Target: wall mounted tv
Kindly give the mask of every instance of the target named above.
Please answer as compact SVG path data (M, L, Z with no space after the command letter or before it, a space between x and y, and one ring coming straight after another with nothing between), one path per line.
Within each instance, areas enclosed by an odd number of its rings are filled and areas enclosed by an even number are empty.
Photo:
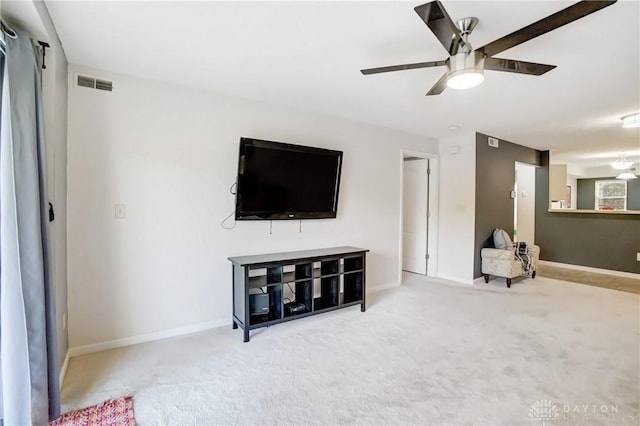
M247 138L242 137L240 141L237 182L235 220L272 220L336 218L338 197L343 152L339 151Z

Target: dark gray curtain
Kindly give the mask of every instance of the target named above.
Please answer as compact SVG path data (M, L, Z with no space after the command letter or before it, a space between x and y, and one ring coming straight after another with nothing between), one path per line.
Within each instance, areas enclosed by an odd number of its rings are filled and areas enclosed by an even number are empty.
M2 398L0 417L6 425L42 425L59 416L60 407L54 297L52 285L49 246L45 147L42 100L40 56L26 32L11 28L4 31L5 46L2 55L2 85L0 127L0 392Z

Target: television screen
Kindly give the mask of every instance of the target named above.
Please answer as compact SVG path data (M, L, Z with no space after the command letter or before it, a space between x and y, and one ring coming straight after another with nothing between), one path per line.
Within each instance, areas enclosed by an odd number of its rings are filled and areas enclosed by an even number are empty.
M239 157L235 216L237 220L258 220L332 218L336 218L342 158L343 153L339 151L253 139L241 138Z

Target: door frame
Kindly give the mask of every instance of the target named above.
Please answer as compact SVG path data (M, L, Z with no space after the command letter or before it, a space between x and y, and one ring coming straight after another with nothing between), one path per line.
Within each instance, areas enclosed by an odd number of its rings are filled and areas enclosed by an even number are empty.
M537 191L535 188L536 185L535 172L540 166L534 164L523 162L515 161L514 164L515 175L514 186L513 186L515 194L514 201L513 221L514 237L513 235L514 241L521 241L522 236L518 237L518 224L517 218L519 209L518 208L518 202L519 196L521 189L518 185L518 175L517 170L519 165L525 167L533 169L534 179L533 178L534 188L533 195L534 201L533 203L534 207L533 216L534 220L533 235L533 241L524 241L530 244L534 244L536 235L535 228L536 230L535 223L535 211Z
M427 272L426 276L433 277L437 276L438 231L439 181L439 155L435 154L411 150L401 149L399 157L400 174L399 185L399 225L398 254L398 282L402 285L403 230L403 217L404 201L403 197L404 175L404 159L407 157L416 157L429 160L429 167L431 171L429 177L428 193L429 217L427 236L428 234L427 249L429 254L429 258L427 262Z

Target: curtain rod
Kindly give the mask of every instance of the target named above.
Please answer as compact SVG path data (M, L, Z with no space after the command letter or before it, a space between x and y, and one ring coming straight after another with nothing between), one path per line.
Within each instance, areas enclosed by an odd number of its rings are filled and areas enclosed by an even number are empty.
M0 20L0 30L6 34L10 37L16 37L16 32L8 25L4 21ZM50 44L44 41L38 40L38 44L42 47L42 69L46 69L45 59L46 53L46 48L50 48Z
M38 45L39 43L42 48L42 69L46 69L45 59L46 53L46 49L51 47L50 46L49 43L39 40L38 41Z

